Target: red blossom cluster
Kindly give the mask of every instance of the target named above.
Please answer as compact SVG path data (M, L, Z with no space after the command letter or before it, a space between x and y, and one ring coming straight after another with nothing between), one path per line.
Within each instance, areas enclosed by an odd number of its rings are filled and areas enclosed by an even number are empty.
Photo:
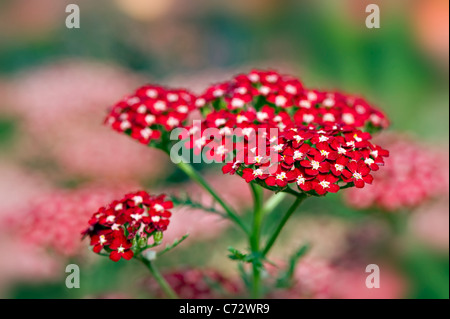
M216 270L210 269L203 269L205 270L188 268L178 270L164 274L164 277L177 294L180 297L184 299L217 299L229 297L241 292L241 287L236 280L231 280ZM163 299L164 295L159 286L152 278L144 282L144 285L148 288L150 292Z
M274 71L263 71L255 70L247 74L242 74L237 76L230 81L211 86L196 101L196 107L206 108L215 122L209 123L216 127L218 123L227 123L228 127L241 126L245 124L268 124L281 130L294 126L311 124L316 126L331 125L349 125L356 128L363 128L372 127L377 129L386 128L389 124L385 115L362 98L335 92L328 92L311 89L306 89L300 81L294 77L280 74Z
M82 235L88 235L91 239L90 244L93 248L93 252L100 253L103 249L108 253L111 260L117 261L123 258L129 261L134 255L135 249L142 243L145 248L151 236L166 230L171 216L169 209L173 208L173 203L165 199L165 195L153 196L143 191L125 195L123 199L114 201L106 207L101 207L92 217L89 222L89 228L84 231Z
M350 186L354 185L358 188L363 188L366 184L371 184L373 179L371 172L378 170L380 165L384 164L384 157L390 155L387 151L369 141L371 137L370 133L348 128L339 128L335 126L318 130L313 127L306 127L292 128L274 137L266 136L266 147L244 147L240 152L245 153L241 157L244 161L234 161L225 165L222 170L226 174L237 173L248 182L256 181L264 187L275 190L285 189L290 183L295 183L300 191L324 195L329 192L335 193L343 186ZM235 158L240 158L238 152Z
M372 181L371 171L378 170L388 152L370 142L371 135L366 130L385 128L388 124L386 116L380 111L371 106L363 99L338 93L323 92L306 89L298 79L272 71L253 71L248 74L241 74L229 81L209 87L202 96L196 97L184 91L171 91L158 87L146 86L116 105L107 120L115 130L129 133L134 138L145 144L160 137L161 131L156 127L161 127L166 131L176 128L186 128L179 136L186 141L185 146L218 162L226 162L222 172L232 174L237 173L248 182L255 180L267 188L280 190L295 182L301 191L319 195L338 191L341 186L354 186L361 188ZM203 117L200 124L186 125L188 113L199 109Z
M167 89L161 86L149 85L145 85L137 90L133 95L126 97L116 104L112 109L105 122L112 127L115 131L128 133L133 138L144 144L149 144L151 141L160 139L162 134L170 131L176 127L183 126L190 113L195 107L195 97L189 91L182 89Z

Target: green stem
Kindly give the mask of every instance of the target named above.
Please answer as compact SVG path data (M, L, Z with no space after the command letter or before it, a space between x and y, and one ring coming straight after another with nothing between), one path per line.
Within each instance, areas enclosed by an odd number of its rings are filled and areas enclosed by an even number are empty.
M287 195L287 193L278 193L273 195L264 203L263 210L264 214L272 212L285 198Z
M262 253L263 256L266 256L274 244L284 226L293 213L294 213L299 206L307 197L307 195L303 193L299 195L283 217L279 224L272 235L269 239Z
M211 194L211 195L220 205L225 211L229 218L237 224L244 232L248 234L249 232L246 226L239 216L234 212L232 208L228 206L212 188L208 183L190 164L186 163L182 160L176 164L181 170L193 180L199 184L207 191Z
M250 237L250 243L251 249L253 254L257 256L260 252L260 244L261 228L263 217L264 210L263 209L263 189L255 183L250 183L251 188L253 196L254 203L254 207L253 222L252 231ZM252 297L256 299L260 297L261 287L261 271L259 261L255 260L253 264Z
M143 257L142 257L137 258L141 261L146 265L150 272L158 283L159 285L166 295L168 297L171 299L179 299L178 295L175 292L160 273L157 268L152 262L147 259Z

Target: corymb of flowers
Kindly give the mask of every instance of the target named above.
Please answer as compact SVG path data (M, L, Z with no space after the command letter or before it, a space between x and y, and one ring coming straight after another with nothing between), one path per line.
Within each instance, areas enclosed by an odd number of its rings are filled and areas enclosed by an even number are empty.
M371 133L386 127L389 123L385 115L361 98L340 93L306 89L299 79L272 71L253 71L248 74L239 75L227 82L210 86L199 98L185 90L174 90L148 85L137 90L134 95L127 97L114 106L106 121L117 131L124 132L144 144L158 147L169 153L172 145L169 136L171 131L178 130L177 138L183 140L186 149L193 149L195 154L203 154L206 160L224 163L223 172L227 174L237 174L249 182L254 181L264 187L275 191L290 190L291 185L311 195L323 195L353 186L360 188L372 183L373 178L370 173L379 169L389 152L371 143ZM188 118L192 112L200 113L203 119L188 126Z
M160 86L152 85L145 85L137 90L134 94L126 97L112 107L111 111L106 121L115 131L128 133L133 138L144 144L148 144L153 142L156 146L163 140L167 139L167 133L173 129L182 126L186 121L190 112L195 108L195 97L186 90L180 89L175 89L169 90Z
M267 147L262 147L264 153L259 152L261 148L257 147L252 149L244 148L244 161L236 161L226 164L222 169L224 173L232 174L236 173L248 182L254 181L266 188L276 191L280 191L286 188L291 183L297 186L299 191L307 192L313 195L324 195L328 192L335 193L342 187L346 188L353 186L360 188L372 183L373 179L370 171L376 171L384 162L383 157L388 156L388 152L369 142L370 134L357 130L340 128L334 126L318 129L307 127L290 128L274 138L266 137Z
M172 201L166 199L166 195L152 196L143 191L125 195L123 199L114 201L107 206L100 208L92 217L89 221L89 228L85 230L83 234L90 237L90 244L93 248L94 252L99 254L103 253L108 254L110 259L114 261L118 261L122 258L129 260L149 248L154 247L160 244L163 237L163 233L168 227L171 215L170 209L174 207Z
M199 97L184 89L171 89L156 85L143 86L112 107L105 121L115 130L128 135L141 143L164 151L178 168L210 194L220 208L218 213L232 222L243 232L248 240L249 251L242 252L230 247L230 259L251 264L251 270L241 266L242 276L252 296L258 299L263 295L261 271L268 255L287 221L305 199L311 196L324 196L348 187L362 188L373 182L372 172L379 170L390 152L372 143L372 134L390 125L385 114L360 97L351 95L308 88L297 78L272 71L254 70L247 74L241 74L228 81L210 86ZM85 234L90 236L94 252L108 256L113 260L136 258L145 264L167 296L176 297L176 293L158 272L153 262L156 257L178 245L186 236L157 252L151 248L158 246L169 223L171 202L162 196L154 197L139 191L100 209L92 218ZM253 197L253 221L250 225L208 182L190 163L192 157L196 163L199 157L206 163L220 162L224 174L237 175L248 183ZM264 243L260 233L266 211L272 210L288 195L295 199L273 230ZM176 203L211 211L211 209L189 199L183 201L176 197ZM273 191L273 199L265 200L264 188ZM303 254L304 246L290 260L298 261L297 256Z

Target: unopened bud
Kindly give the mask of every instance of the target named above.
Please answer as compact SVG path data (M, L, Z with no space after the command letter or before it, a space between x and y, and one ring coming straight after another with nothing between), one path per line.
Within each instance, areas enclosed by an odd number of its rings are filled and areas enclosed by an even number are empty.
M138 244L139 248L143 248L147 246L148 239L145 237L141 237L138 242Z
M160 231L156 231L158 232L155 232L153 236L155 243L159 244L160 243L162 242L163 237L163 233Z

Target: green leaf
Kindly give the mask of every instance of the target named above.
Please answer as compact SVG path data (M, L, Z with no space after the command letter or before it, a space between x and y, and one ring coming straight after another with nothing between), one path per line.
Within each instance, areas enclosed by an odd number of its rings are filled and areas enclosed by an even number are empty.
M228 255L229 258L233 260L237 260L245 262L250 262L249 259L249 257L250 255L242 253L236 249L232 247L228 247L228 251L230 252L230 255Z
M288 265L287 268L280 276L277 280L276 286L280 288L286 288L291 286L292 284L292 280L295 270L296 267L299 261L309 250L310 246L309 244L304 244L306 245L303 245L297 250L293 253L289 259Z
M166 245L165 249L161 251L158 253L158 257L171 250L176 247L184 241L189 235L190 234L187 234L182 237L183 238L177 239L170 245Z

